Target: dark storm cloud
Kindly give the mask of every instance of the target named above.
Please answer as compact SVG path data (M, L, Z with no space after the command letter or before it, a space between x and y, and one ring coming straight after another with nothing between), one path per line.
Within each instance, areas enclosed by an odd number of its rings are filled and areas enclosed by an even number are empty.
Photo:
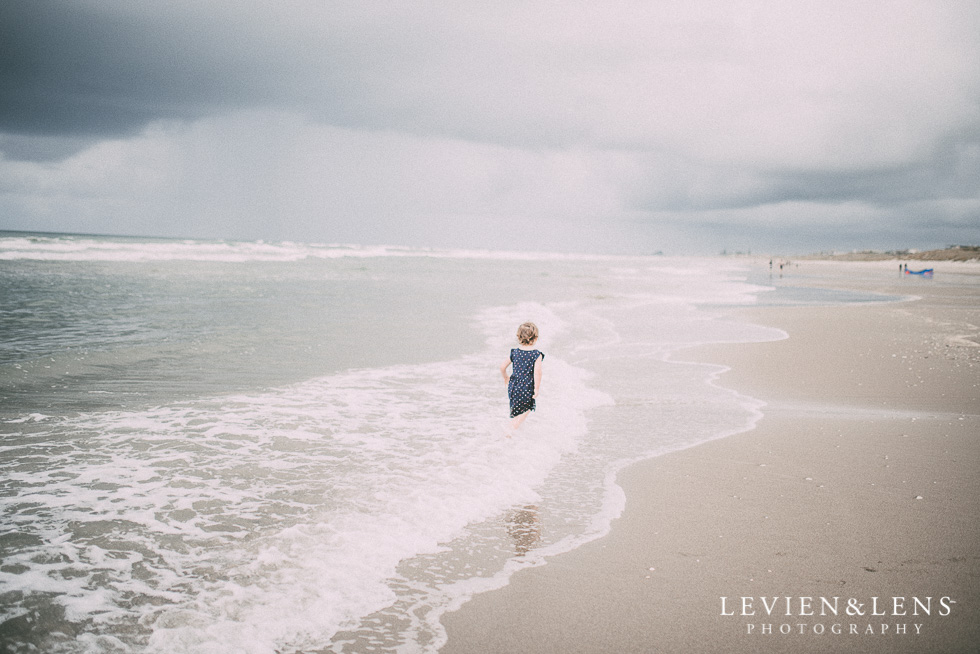
M262 96L261 77L251 77L245 73L260 69L256 51L246 42L238 42L227 24L203 11L191 15L162 11L151 3L133 3L127 8L118 3L39 0L7 0L0 5L0 78L3 100L0 104L0 130L13 133L76 136L114 136L135 134L153 119L194 119L219 109L251 102Z
M835 239L866 248L877 234L980 239L980 6L972 0L843 1L681 0L595 2L451 1L386 2L290 0L281 2L78 0L4 0L0 10L0 227L160 234L450 245L507 245L503 229L487 231L486 224L529 226L544 247L659 250L709 242L709 252L731 241L828 243Z
M840 14L790 3L776 7L756 2L659 3L625 2L603 7L573 1L559 5L502 1L494 6L455 2L384 3L334 2L229 3L222 0L149 3L120 0L8 0L0 5L0 132L53 135L133 135L153 120L190 120L235 110L262 109L297 111L323 124L465 139L522 147L582 147L678 152L690 159L725 159L773 167L853 169L907 160L918 139L941 137L971 116L975 125L978 102L966 93L977 86L976 39L963 40L979 13L958 1L930 11L910 3L907 18L842 4Z
M852 202L860 201L882 206L896 206L911 202L945 199L969 199L977 196L977 182L980 178L980 139L964 143L945 143L932 157L903 165L858 171L831 171L785 172L772 174L768 197L757 197L752 204L780 201Z
M7 159L17 161L53 162L62 160L71 155L91 146L97 141L98 137L93 135L83 136L38 135L32 134L8 133L0 133L0 150Z
M224 2L133 3L114 0L6 0L0 4L0 131L23 134L120 136L134 134L153 120L190 120L217 113L246 108L299 109L329 123L382 128L414 122L442 124L448 116L444 109L422 110L420 104L444 101L460 81L450 79L475 62L440 61L441 73L427 68L455 45L438 37L446 32L436 21L433 34L424 35L423 12L405 6L388 12L352 11L350 3L233 4ZM464 125L468 119L456 111L451 120Z
M191 117L194 113L182 108L194 94L174 87L172 80L181 78L161 75L163 63L147 56L152 47L139 37L158 39L157 35L134 33L126 18L96 11L84 3L14 0L0 5L0 75L4 100L0 108L0 128L7 132L48 135L116 135L135 132L149 120L161 116L161 104L169 105L171 113L181 117Z
M59 148L56 139L63 136L62 151L94 138L133 136L153 121L188 121L239 110L294 110L326 124L421 133L492 136L508 141L539 137L535 125L523 126L513 107L506 112L516 122L495 125L482 106L474 116L459 90L466 85L494 84L490 76L471 77L493 71L495 56L478 55L442 18L440 7L393 5L384 12L345 2L228 3L224 1L147 3L124 0L5 0L0 6L0 133L48 137L33 158L21 142L9 142L8 157L44 159ZM480 91L480 101L492 101ZM483 53L496 51L491 43Z

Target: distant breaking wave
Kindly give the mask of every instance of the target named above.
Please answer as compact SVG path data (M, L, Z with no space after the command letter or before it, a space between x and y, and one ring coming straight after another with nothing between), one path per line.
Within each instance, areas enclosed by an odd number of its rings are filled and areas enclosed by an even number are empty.
M416 248L390 245L310 244L285 241L280 242L133 238L92 236L11 234L0 236L0 260L71 261L104 261L137 262L182 260L192 261L235 262L268 261L277 262L295 261L309 258L328 259L347 257L361 258L378 257L421 257L467 259L542 260L593 260L602 258L596 255L536 252Z

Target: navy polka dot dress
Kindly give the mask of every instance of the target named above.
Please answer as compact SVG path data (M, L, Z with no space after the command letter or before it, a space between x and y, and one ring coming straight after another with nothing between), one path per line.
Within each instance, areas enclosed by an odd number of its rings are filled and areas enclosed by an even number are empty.
M535 363L539 357L543 359L545 355L537 350L526 350L515 348L510 351L510 360L514 368L508 384L508 391L510 403L510 416L513 418L526 412L535 410L534 387L534 379L533 372Z

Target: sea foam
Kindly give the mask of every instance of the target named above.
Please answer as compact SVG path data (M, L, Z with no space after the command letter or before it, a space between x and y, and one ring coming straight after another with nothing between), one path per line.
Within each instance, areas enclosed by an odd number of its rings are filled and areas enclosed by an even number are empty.
M594 260L602 257L587 254L469 249L424 248L389 245L365 245L334 243L314 243L247 241L158 239L154 240L120 237L14 235L0 236L0 260L107 262L199 261L204 262L287 262L308 259L403 257L419 257L494 260Z
M585 384L586 374L555 355L548 360L551 391L537 439L503 439L506 396L495 366L506 353L493 342L487 351L446 362L353 370L257 395L238 395L144 411L85 414L32 433L31 454L48 451L47 472L11 473L10 483L36 487L4 502L13 521L41 537L36 548L25 548L9 564L26 566L32 573L0 573L0 584L56 594L70 621L136 622L150 629L149 651L268 652L310 648L395 599L386 582L401 560L439 549L469 523L488 519L515 504L536 501L536 488L586 431L585 413L609 398ZM552 333L561 333L560 319L543 307L532 307ZM72 433L71 448L56 445L58 434ZM41 551L48 552L41 568L36 561ZM52 561L52 542L61 542Z
M437 616L479 591L505 583L513 571L603 535L624 504L614 476L628 463L752 427L762 404L716 385L721 367L681 362L683 349L700 343L769 340L786 334L732 319L729 307L752 304L767 287L748 284L740 266L714 260L461 253L430 254L398 249L365 256L356 268L308 252L366 249L290 244L129 243L73 237L66 240L22 237L30 257L75 257L64 272L56 264L23 268L44 283L26 284L24 294L72 279L71 292L88 282L96 315L117 315L130 296L142 301L139 321L92 323L91 333L61 330L62 321L52 318L51 360L68 338L88 338L85 375L123 370L161 360L174 362L162 390L131 399L107 382L98 404L134 402L135 408L41 412L26 404L2 424L5 494L0 501L8 531L18 536L7 549L0 584L8 601L2 620L31 620L31 642L47 651L230 652L366 651L434 652L443 638ZM190 397L169 387L208 356L208 364L254 365L261 349L289 354L282 366L297 368L313 337L340 341L373 325L392 342L358 344L405 363L345 367L288 384ZM506 387L498 371L525 319L539 324L544 376L537 412L508 440ZM294 315L299 302L312 306L299 329L292 320L262 324L264 340L249 340L228 326L221 341L209 340L226 307ZM427 361L397 345L409 329L459 349L456 332L475 331L483 341L459 354ZM71 408L91 401L88 385L52 372ZM208 295L173 299L167 283L191 276L206 281ZM389 323L392 280L415 302L397 325ZM199 302L201 319L169 326L174 302ZM446 324L446 294L469 311L469 324ZM207 265L116 266L138 260L177 261L199 255ZM262 299L260 281L271 274L281 304ZM353 315L324 332L307 329L314 320ZM225 273L227 256L262 264ZM196 347L151 347L165 338L183 338ZM134 295L104 293L106 283L132 285ZM298 339L292 351L275 350L276 340ZM127 333L125 344L105 337L115 329ZM142 397L165 399L150 407ZM16 252L7 238L2 252Z

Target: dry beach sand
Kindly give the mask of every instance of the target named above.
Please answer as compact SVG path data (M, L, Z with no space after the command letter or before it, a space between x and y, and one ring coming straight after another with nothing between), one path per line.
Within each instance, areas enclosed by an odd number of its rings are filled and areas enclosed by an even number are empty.
M473 653L784 652L980 652L980 284L980 264L939 262L934 280L898 275L896 262L849 263L808 261L788 267L780 283L848 288L919 297L912 301L830 307L760 307L744 310L741 317L787 331L789 339L767 343L707 346L683 352L674 358L724 364L730 368L716 383L767 402L763 417L753 430L634 465L618 476L627 496L626 508L608 536L514 575L508 587L476 596L459 610L442 616L449 635L442 654ZM837 616L819 598L837 604Z

